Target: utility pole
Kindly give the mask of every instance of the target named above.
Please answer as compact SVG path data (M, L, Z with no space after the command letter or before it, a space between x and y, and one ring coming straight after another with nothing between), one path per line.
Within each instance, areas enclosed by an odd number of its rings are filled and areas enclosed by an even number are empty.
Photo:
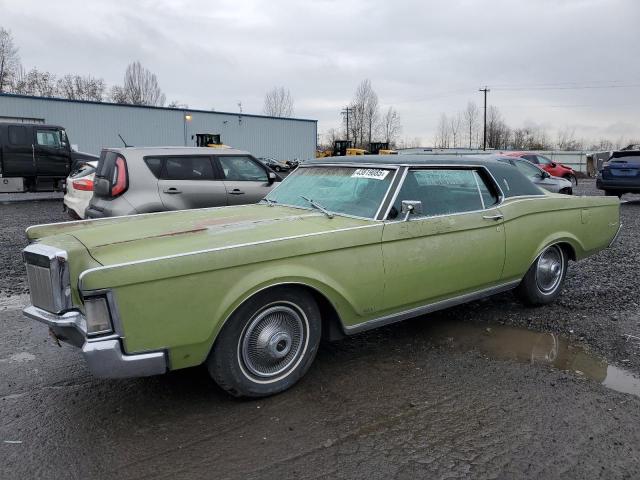
M349 140L349 115L352 111L352 109L347 106L341 112L341 114L346 115L346 137L347 143Z
M486 150L487 130L487 93L491 90L486 87L479 89L479 91L484 93L484 125L483 146L483 150L487 151Z

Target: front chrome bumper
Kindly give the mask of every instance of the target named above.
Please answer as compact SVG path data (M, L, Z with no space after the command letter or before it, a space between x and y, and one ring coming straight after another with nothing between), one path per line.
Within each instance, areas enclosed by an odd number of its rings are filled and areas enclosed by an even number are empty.
M70 311L63 314L54 314L34 306L28 306L23 311L24 315L49 326L57 338L81 348L89 369L93 375L104 378L119 378L148 376L162 374L167 371L167 359L165 351L157 351L134 354L123 353L121 339L116 335L111 335L104 337L88 338L86 334L86 321L82 313L78 311Z

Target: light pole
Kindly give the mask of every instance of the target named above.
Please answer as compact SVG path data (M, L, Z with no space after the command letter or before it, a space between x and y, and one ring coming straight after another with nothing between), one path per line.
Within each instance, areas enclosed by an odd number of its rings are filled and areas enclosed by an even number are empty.
M192 116L190 113L184 112L183 113L183 124L184 142L184 146L187 146L187 122L189 122L192 120Z

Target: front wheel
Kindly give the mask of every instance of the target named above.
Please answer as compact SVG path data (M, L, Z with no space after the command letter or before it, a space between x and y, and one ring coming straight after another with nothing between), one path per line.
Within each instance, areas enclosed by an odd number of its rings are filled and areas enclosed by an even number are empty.
M245 302L233 313L220 333L207 362L209 373L219 386L235 396L261 397L279 393L293 386L306 372L315 358L321 335L321 320L318 307L313 297L307 291L294 287L277 287L257 294Z
M548 247L540 254L528 271L515 291L520 300L529 305L541 305L551 303L559 297L564 280L567 272L568 260L566 254L560 246L556 244Z

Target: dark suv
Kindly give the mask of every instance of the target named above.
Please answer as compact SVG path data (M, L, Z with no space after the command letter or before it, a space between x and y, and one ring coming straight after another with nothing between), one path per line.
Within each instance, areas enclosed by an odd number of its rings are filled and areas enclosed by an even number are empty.
M596 180L596 184L597 188L604 191L606 195L621 197L625 193L640 193L640 145L632 145L624 149L612 152L608 160L603 163L601 170L597 173Z
M67 176L79 163L89 161L98 160L97 156L76 152L71 147L66 132L63 127L53 125L0 123L0 178L0 191L8 192L42 190L61 188Z

